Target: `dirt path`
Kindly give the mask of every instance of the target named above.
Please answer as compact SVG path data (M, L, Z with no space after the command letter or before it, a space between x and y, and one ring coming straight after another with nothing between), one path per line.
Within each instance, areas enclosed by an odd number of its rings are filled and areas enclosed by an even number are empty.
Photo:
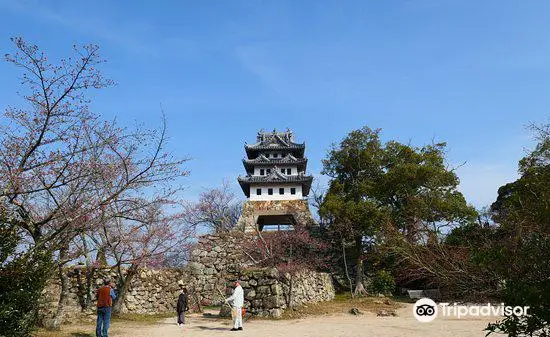
M485 336L483 329L492 319L465 318L461 319L439 318L430 323L418 323L412 315L412 306L408 305L404 308L398 309L398 317L377 317L373 314L365 314L360 316L340 315L312 317L296 320L252 320L245 323L243 331L229 332L230 321L194 316L188 317L188 324L184 327L179 327L174 323L176 319L168 319L156 325L142 326L119 326L113 325L109 335L113 337L165 337L188 336L222 336L231 335L256 337L271 336L291 337L298 336L324 336L328 337L347 336L364 336L383 337L387 336L408 337Z

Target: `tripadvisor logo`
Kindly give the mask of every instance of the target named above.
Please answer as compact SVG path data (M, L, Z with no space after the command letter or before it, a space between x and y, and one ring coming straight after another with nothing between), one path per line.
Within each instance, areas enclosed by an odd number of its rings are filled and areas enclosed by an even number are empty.
M413 309L413 313L416 319L421 322L430 322L436 318L438 313L438 307L436 303L432 300L428 298L422 298L417 301L414 305Z
M528 314L529 306L505 306L504 304L496 305L489 303L482 305L470 305L470 306L454 304L444 303L439 304L439 306L432 300L428 298L421 298L413 305L413 314L416 319L421 322L432 322L438 315L443 316L452 316L460 319L465 316L523 316Z

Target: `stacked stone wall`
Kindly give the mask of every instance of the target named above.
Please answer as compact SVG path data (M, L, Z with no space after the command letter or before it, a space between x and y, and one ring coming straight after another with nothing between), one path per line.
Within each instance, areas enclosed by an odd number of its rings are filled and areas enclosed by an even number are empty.
M238 231L227 234L202 236L192 252L190 263L183 269L142 270L130 282L123 309L127 313L154 314L159 313L174 312L180 287L185 286L189 291L189 297L193 308L197 308L196 301L202 305L222 305L224 296L232 290L226 286L236 278L241 279L245 292L246 308L255 315L279 317L288 306L301 305L307 303L330 300L334 297L334 288L329 274L305 271L291 277L282 275L274 268L263 269L251 268L250 259L239 248L238 242L247 234ZM82 285L84 276L82 269L74 268L68 272L70 276L69 294L64 317L65 322L82 314L95 314L95 296L92 296L92 301L85 310L82 310ZM59 283L55 280L45 289L40 305L40 319L44 322L52 319L56 311L60 287ZM107 278L116 281L116 274L108 271L99 271L92 281L92 292L102 285L103 279Z
M248 200L243 202L242 213L237 223L236 228L238 230L250 233L255 233L257 229L257 225L258 217L262 215L290 215L294 220L294 225L301 228L307 228L315 225L315 221L312 216L309 207L308 201L304 199L299 199L295 200L278 200L256 201Z
M303 271L292 276L289 274L281 275L277 269L273 268L266 268L262 269L251 269L243 270L238 274L228 280L232 282L238 279L241 283L245 296L245 308L251 313L259 316L279 318L285 309L289 307L332 300L335 294L331 276L329 274L310 271ZM222 316L229 314L229 307L223 307L221 311ZM231 294L231 287L227 286L227 294Z
M188 266L189 270L189 283L191 287L200 299L202 305L220 305L223 300L221 293L223 294L227 277L250 264L250 260L246 256L239 248L238 244L245 234L241 232L231 232L231 233L212 235L205 235L200 238L191 255L191 260Z
M161 270L142 270L134 277L130 283L123 308L124 312L129 313L150 314L174 312L180 288L179 284L188 284L188 273L186 269L163 269ZM95 290L102 286L103 280L107 278L116 282L116 274L106 271L98 271L92 282L92 300L83 311L81 303L85 295L82 291L83 276L81 270L72 268L69 272L69 296L64 311L63 321L68 321L75 317L83 315L91 315L95 313ZM57 308L61 286L56 279L50 283L43 292L40 304L39 317L40 321L47 325L47 322L53 318Z

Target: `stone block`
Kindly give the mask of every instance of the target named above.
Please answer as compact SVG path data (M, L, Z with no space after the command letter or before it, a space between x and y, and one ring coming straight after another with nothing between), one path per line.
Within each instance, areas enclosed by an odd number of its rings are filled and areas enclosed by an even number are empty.
M282 302L279 298L278 296L270 296L263 299L262 302L263 307L267 309L278 308L282 306Z
M256 289L257 293L262 294L269 294L270 292L270 287L268 286L258 286Z
M282 317L283 311L282 309L276 308L278 309L273 309L269 310L269 316L274 317L272 318L278 319Z
M278 282L277 281L277 280L270 278L263 278L258 281L258 285L262 286L267 285L272 285Z
M283 294L283 290L280 284L275 284L271 285L271 293L275 295L281 295Z
M245 295L245 299L250 300L254 299L256 297L256 293L255 290L252 289L248 291Z

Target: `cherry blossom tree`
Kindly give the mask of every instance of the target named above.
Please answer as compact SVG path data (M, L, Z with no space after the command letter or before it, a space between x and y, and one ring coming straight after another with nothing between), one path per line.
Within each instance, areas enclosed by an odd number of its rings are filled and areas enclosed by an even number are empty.
M143 207L148 205L134 201L148 198L159 210L163 204L173 203L177 192L181 189L178 180L189 173L183 169L184 159L177 159L163 149L166 143L166 120L159 129L127 128L119 126L113 121L102 120L100 116L90 111L87 93L90 89L100 89L113 85L113 81L104 78L98 68L104 61L100 58L98 45L74 46L74 56L52 64L38 47L19 38L14 38L16 53L6 55L6 60L22 70L21 83L23 90L20 94L26 103L25 107L8 106L0 123L0 212L2 216L2 226L15 231L23 238L18 249L23 255L44 252L55 258L62 289L57 312L62 312L67 295L67 278L63 268L78 255L78 241L90 233L113 223L109 209L128 210L119 205L129 203Z
M138 198L130 200L120 200L110 206L112 212L108 221L104 222L100 230L90 236L98 247L105 247L107 259L113 262L111 268L117 273L117 284L118 296L114 304L113 313L118 315L124 311L124 302L130 283L143 267L157 268L165 265L167 256L171 251L188 250L192 243L190 239L195 236L194 227L183 220L182 212L179 212L179 205L166 199L153 197L152 199Z

